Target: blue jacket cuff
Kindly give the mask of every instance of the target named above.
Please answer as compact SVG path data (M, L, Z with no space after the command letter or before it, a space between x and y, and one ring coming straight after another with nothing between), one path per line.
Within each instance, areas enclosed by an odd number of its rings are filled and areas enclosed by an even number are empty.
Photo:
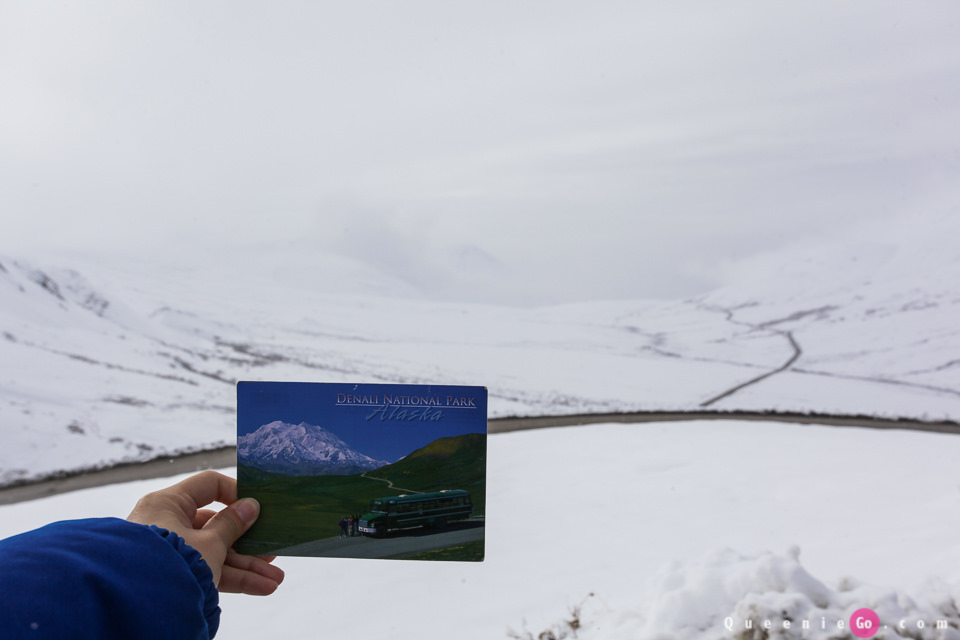
M215 636L219 627L221 611L219 604L219 594L214 582L212 570L197 550L187 544L184 539L174 532L150 524L149 529L159 536L181 555L196 579L202 590L204 600L203 611L208 627L211 640Z

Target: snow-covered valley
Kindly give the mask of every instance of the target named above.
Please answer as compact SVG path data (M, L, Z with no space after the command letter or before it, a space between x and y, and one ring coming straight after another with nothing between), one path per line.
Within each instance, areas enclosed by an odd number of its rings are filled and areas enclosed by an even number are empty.
M350 292L281 280L261 264L188 269L134 262L0 258L0 355L6 365L0 385L0 417L4 421L3 483L235 442L235 381L242 380L374 381L487 385L491 417L647 410L785 411L960 421L960 263L952 243L958 224L947 218L872 230L855 241L810 247L748 263L730 286L705 296L679 301L614 301L525 308L432 301L405 288L400 296L367 271L337 271ZM223 638L314 637L319 628L333 635L351 633L358 623L378 635L425 638L554 637L684 639L749 638L765 624L810 623L782 637L833 638L858 607L872 608L888 626L877 637L956 638L960 548L952 533L960 526L955 468L960 439L952 435L713 420L537 430L492 436L489 441L487 555L480 565L284 558L288 579L275 596L263 599L224 598ZM1 536L57 519L124 514L142 493L173 482L163 479L113 485L0 508Z
M140 497L206 466L234 475L233 451L271 469L309 460L312 469L357 469L394 456L332 439L335 426L313 418L264 415L237 431L238 381L480 384L488 389L488 424L483 563L280 557L287 580L270 598L223 595L219 640L373 637L425 640L851 640L858 609L876 612L880 640L960 640L960 120L960 3L879 2L516 3L94 2L0 4L0 539L61 519L127 515Z
M432 301L363 266L308 253L297 254L297 278L281 268L282 250L254 260L166 263L76 255L65 258L0 257L0 357L5 364L0 382L0 413L6 445L0 453L0 484L235 443L235 382L239 380L430 383L484 385L490 389L490 417L657 410L778 411L902 417L935 421L960 419L960 268L952 242L958 231L953 219L929 217L866 230L856 239L810 246L745 263L731 285L706 296L676 301L611 301L528 308Z

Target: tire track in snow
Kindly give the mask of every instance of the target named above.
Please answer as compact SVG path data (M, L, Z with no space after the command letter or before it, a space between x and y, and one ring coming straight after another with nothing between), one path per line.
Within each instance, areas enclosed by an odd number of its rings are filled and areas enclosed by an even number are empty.
M774 330L777 334L785 336L790 343L794 351L792 355L783 365L778 368L751 379L727 390L699 404L700 408L706 408L720 400L729 396L745 388L786 370L792 366L802 354L802 350L796 341L791 331L784 331Z
M794 352L792 356L781 366L773 370L755 377L718 394L699 404L700 408L706 408L746 387L756 384L776 374L781 373L791 368L801 356L803 352L792 332L773 328L772 325L794 321L811 316L824 317L838 307L829 305L818 308L798 311L784 317L755 324L735 319L734 314L738 307L728 308L698 304L701 309L723 313L727 322L747 328L751 331L769 331L787 338ZM960 396L960 391L955 389L893 379L851 375L808 369L793 368L791 372L821 376L914 388ZM949 362L944 368L960 361Z

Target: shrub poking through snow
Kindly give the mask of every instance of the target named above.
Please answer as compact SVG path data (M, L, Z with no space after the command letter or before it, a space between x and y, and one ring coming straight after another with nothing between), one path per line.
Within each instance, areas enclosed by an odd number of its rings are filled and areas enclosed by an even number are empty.
M565 640L569 638L578 638L578 630L582 627L581 617L583 608L586 601L595 594L589 593L580 603L569 607L569 619L566 619L545 629L535 636L529 631L525 629L521 632L517 632L511 629L507 633L508 637L518 640Z

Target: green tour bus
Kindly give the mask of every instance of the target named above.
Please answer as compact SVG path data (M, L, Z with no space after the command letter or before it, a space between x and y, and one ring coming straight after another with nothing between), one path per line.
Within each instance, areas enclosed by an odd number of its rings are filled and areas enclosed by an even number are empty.
M443 527L449 522L471 518L473 508L470 493L463 490L444 490L439 492L395 496L373 499L370 504L370 511L362 516L359 523L359 529L362 533L381 536L393 530L404 529L422 526Z

